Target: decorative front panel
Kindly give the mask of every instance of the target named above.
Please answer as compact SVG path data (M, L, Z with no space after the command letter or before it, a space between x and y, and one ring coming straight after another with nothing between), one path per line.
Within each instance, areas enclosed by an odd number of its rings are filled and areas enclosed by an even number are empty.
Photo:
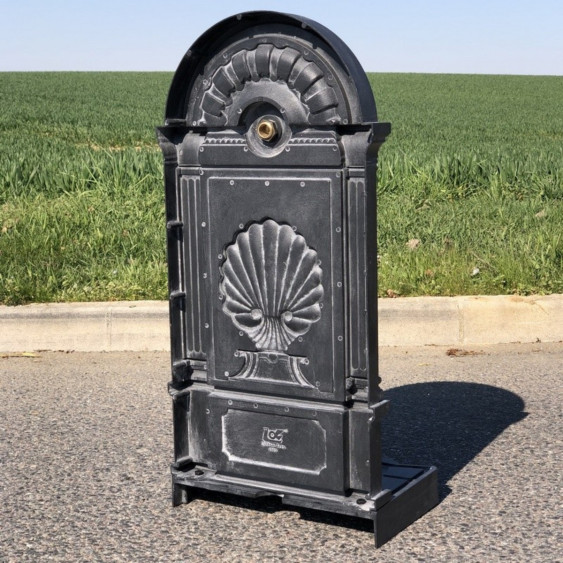
M217 385L252 391L309 396L341 395L343 391L342 373L344 365L344 285L342 261L341 180L334 171L302 174L294 178L276 171L265 171L262 178L238 176L233 170L221 171L204 171L203 180L207 192L210 243L209 278L212 306L213 344L210 350L208 366L210 377Z

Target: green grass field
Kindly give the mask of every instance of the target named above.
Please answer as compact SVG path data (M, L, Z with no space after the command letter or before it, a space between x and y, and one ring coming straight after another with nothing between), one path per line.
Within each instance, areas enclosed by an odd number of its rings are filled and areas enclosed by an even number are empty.
M539 77L393 74L370 74L381 120L393 122L393 133L380 152L379 193L380 295L422 295L563 293L563 77ZM166 295L166 266L161 153L155 141L154 126L160 124L171 73L1 73L0 84L0 303L134 299L164 299Z

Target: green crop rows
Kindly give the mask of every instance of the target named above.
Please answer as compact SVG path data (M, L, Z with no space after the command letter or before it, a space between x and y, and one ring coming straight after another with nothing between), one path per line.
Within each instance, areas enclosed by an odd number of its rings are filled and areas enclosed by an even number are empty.
M381 120L392 121L393 133L381 149L379 179L379 286L381 295L419 295L563 293L563 77L370 74ZM154 126L160 123L171 73L2 73L0 81L0 303L166 298L166 266L163 189L161 155L155 140Z

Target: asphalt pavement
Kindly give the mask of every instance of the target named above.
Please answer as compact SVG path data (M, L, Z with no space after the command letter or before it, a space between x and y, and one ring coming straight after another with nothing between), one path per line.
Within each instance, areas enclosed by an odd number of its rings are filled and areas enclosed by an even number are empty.
M171 401L165 388L170 374L168 353L154 352L0 354L0 561L383 561L390 562L427 561L563 561L561 491L563 343L543 343L450 349L445 347L381 348L382 385L393 406L384 424L384 451L396 461L438 465L441 499L440 504L377 551L374 547L370 522L281 505L273 499L248 500L207 493L187 505L171 508L169 466L172 455Z

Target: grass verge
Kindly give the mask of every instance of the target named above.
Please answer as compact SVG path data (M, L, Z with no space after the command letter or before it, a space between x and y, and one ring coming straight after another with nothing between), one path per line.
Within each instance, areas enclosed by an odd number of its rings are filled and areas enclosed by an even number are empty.
M393 133L380 152L379 191L379 288L382 296L532 293L563 293L563 77L526 77L370 74L381 120L392 121ZM32 302L155 299L166 299L166 271L163 187L161 157L154 136L154 126L160 122L171 73L4 73L0 82L0 99L3 109L0 119L0 303L16 304Z

